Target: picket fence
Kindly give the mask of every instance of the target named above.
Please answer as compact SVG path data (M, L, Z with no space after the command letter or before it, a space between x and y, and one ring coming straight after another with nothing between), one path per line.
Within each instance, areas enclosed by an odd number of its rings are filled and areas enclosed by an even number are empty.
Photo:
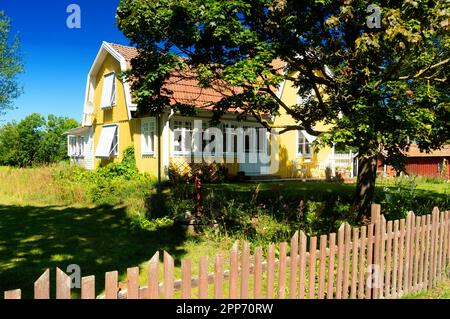
M450 259L450 211L440 212L436 207L430 215L416 216L412 212L404 219L386 222L385 218L380 213L380 205L374 204L372 208L371 224L357 228L352 228L347 224L342 225L337 233L315 237L308 237L301 231L295 233L289 245L285 242L276 245L272 244L268 246L266 255L261 247L256 247L252 256L248 242L235 243L229 253L229 269L225 271L224 254L215 255L214 272L208 273L208 255L200 258L198 276L193 277L191 269L192 263L187 259L181 260L181 279L176 280L174 276L174 260L167 252L163 253L162 281L160 278L160 256L158 252L148 262L148 283L144 286L139 285L139 267L127 268L127 281L119 283L117 270L105 273L105 295L95 296L95 276L82 277L81 286L81 299L105 298L110 299L199 298L204 299L241 298L245 299L252 298L334 299L360 298L365 299L398 298L405 294L434 287L443 277L448 275L447 269ZM71 278L57 267L56 272L56 299L71 299ZM34 299L50 299L50 272L48 268L34 284ZM5 292L5 299L21 299L21 289Z

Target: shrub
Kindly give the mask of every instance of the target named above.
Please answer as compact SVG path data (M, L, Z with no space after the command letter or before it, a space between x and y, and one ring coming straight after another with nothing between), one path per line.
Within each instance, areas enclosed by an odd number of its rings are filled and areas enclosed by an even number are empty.
M228 170L224 164L217 163L213 162L214 163L182 163L178 164L174 163L170 163L168 170L169 180L174 183L193 183L194 181L196 172L200 170L202 173L202 181L206 183L219 183L224 181L228 173Z

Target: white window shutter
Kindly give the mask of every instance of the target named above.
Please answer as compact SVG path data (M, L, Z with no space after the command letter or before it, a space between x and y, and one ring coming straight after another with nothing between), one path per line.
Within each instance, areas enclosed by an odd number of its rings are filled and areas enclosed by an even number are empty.
M114 147L113 142L115 138L117 135L117 125L109 125L111 126L106 126L102 127L102 129L99 141L95 152L95 156L97 157L106 158L110 158L110 157L115 154L111 154Z
M115 73L111 73L104 76L103 83L102 95L101 104L101 108L107 108L113 106L115 103Z

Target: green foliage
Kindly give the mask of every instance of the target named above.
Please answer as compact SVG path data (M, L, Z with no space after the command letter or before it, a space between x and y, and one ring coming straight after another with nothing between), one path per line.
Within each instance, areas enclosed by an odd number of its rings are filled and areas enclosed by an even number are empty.
M25 167L55 163L67 159L67 138L63 133L68 130L78 126L79 124L76 120L63 117L58 117L50 114L47 119L37 113L33 113L22 120L18 123L14 121L6 124L0 128L0 165Z
M0 116L4 113L5 110L13 108L12 102L22 93L22 89L18 84L17 75L23 72L23 68L22 59L19 54L20 41L16 35L12 40L10 35L11 25L11 20L5 15L4 11L0 11Z
M173 220L166 216L163 217L150 220L145 217L141 215L137 215L131 219L131 227L138 230L141 230L156 231L163 228L167 228L173 226L174 222Z
M179 166L173 163L170 163L168 171L169 180L174 183L190 183L194 182L196 172L200 171L202 181L206 183L219 183L224 181L228 174L228 170L224 164L216 163L207 163L203 162L201 163L189 163L188 167L183 166Z
M139 173L135 161L135 152L134 147L130 147L124 150L122 161L117 163L110 163L104 167L100 167L91 172L78 167L74 167L70 169L58 170L56 174L60 183L84 183L89 198L93 203L100 204L116 205L124 202L124 199L131 199L138 195L142 197L148 196L153 186L153 181L148 175Z
M392 220L405 218L410 211L413 211L417 215L429 214L435 206L439 207L443 209L450 206L450 197L448 193L446 196L429 196L421 194L418 190L417 185L420 180L430 183L441 184L444 188L444 182L436 179L418 178L400 178L395 180L394 186L388 187L384 187L382 195L378 198L381 204L383 213L387 218Z

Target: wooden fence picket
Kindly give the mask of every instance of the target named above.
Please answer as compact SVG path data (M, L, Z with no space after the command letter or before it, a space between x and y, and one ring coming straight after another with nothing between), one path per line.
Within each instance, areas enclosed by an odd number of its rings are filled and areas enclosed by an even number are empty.
M307 246L307 238L304 232L302 231L300 232L299 255L299 290L298 288L299 299L303 299L305 297L306 275L306 262L307 254L306 256Z
M258 246L255 250L254 261L254 298L257 299L261 299L262 297L262 258L263 260L262 252L262 248Z
M249 285L250 263L250 251L249 244L245 241L243 241L242 250L241 274L241 283L240 298L243 299L248 299L249 297Z
M415 239L413 255L414 257L414 264L413 281L412 285L413 287L413 291L416 291L418 286L418 274L420 255L420 249L421 227L421 218L420 216L416 216L415 229L415 233L414 237Z
M238 273L238 242L235 242L230 251L230 267L229 288L229 298L231 299L235 299L237 298Z
M425 252L425 256L424 277L424 288L428 288L430 283L430 267L431 245L432 241L431 240L431 228L432 230L431 222L432 220L430 215L426 215L426 224L425 243L426 247Z
M127 299L139 299L139 267L132 267L127 269Z
M376 287L377 294L377 298L383 298L384 294L384 290L383 288L385 285L385 268L386 246L386 236L387 238L386 231L386 220L385 218L382 214L380 217L380 237L379 260L379 265L380 269L379 274L378 287Z
M359 268L358 289L358 299L364 299L365 297L365 287L366 285L365 280L366 258L367 231L367 227L366 226L362 226L360 230L361 232L360 239L359 260Z
M351 283L351 289L350 298L352 299L356 299L357 297L357 292L358 270L358 253L359 233L359 229L354 227L353 232L353 239L352 244L353 242L352 251L352 262Z
M266 297L271 300L274 296L274 291L275 261L275 246L274 244L270 244L268 248L267 267L267 290Z
M299 235L298 231L296 231L294 235L291 239L290 250L290 271L289 292L289 298L291 299L295 299L297 295L297 271L298 257Z
M403 290L404 274L403 275L404 269L404 259L405 239L405 219L401 219L400 222L400 228L399 249L399 261L398 265L399 269L398 276L398 289L397 291L399 297L403 294Z
M224 272L223 265L223 261L224 259L222 254L217 254L216 257L215 261L214 282L214 298L217 299L222 299L223 297L223 270Z
M372 223L376 224L375 225L374 241L373 252L373 265L376 267L380 267L380 256L381 234L381 228L380 213L380 209L379 205L372 205L372 216L374 216L374 219L372 219ZM373 299L377 299L379 290L376 284L372 289L372 297ZM379 276L382 272L381 269L378 269L378 272Z
M34 299L50 299L50 270L48 269L35 281L34 286Z
M200 257L199 268L198 290L198 295L199 299L207 299L208 297L208 256L204 255Z
M14 289L16 290L5 291L4 294L4 299L7 300L21 299L21 290L19 289Z
M95 291L95 276L91 275L91 276L82 277L81 284L81 298L84 299L94 299L96 298Z
M421 226L420 233L420 240L419 267L419 271L418 280L420 287L420 289L423 289L424 285L425 278L424 277L424 272L425 252L426 243L425 242L426 238L425 236L427 227L426 220L426 216L424 215L425 216L420 216L420 222Z
M346 222L345 229L345 241L344 248L345 246L344 257L344 267L343 284L343 288L342 295L343 299L347 299L348 298L349 290L349 283L350 263L351 249L352 245L351 240L351 226L347 223Z
M174 260L173 258L168 252L164 251L163 257L164 267L164 297L167 299L172 299L174 294Z
M316 261L317 241L317 237L315 236L310 238L309 260L309 276L308 280L309 286L308 291L309 295L309 299L314 299L315 295L316 272Z
M183 299L190 299L191 297L191 280L192 276L191 269L191 260L185 259L183 259L181 263L182 282L181 287L181 295Z
M108 299L117 299L118 297L118 272L116 271L112 271L105 273L105 298Z
M392 279L392 283L391 296L396 297L399 293L398 279L399 263L399 239L400 235L399 230L399 220L395 220L394 222L393 245L393 264Z
M345 233L345 224L342 224L339 229L338 232L338 237L337 258L337 264L336 285L336 299L340 299L342 298L343 276L343 267L345 251L344 243Z
M367 228L367 233L368 231L367 238L367 267L371 266L373 262L373 254L374 234L374 228L375 230L374 224L370 224ZM366 273L368 278L365 278L365 298L367 299L371 299L372 297L372 291L371 286L367 284L367 280L368 282L370 275L371 277L371 273L366 269Z
M335 276L334 275L335 266L336 238L336 234L332 232L329 236L329 249L328 264L328 268L327 289L327 299L333 299L334 295L334 280Z
M156 252L152 257L149 262L148 265L148 279L147 298L150 299L155 299L159 298L159 252Z
M385 278L384 295L386 298L391 296L391 272L392 266L391 268L392 260L391 261L392 254L392 250L393 228L393 223L391 220L387 222L387 227L386 248L386 253Z
M443 255L443 251L445 232L444 213L440 211L439 226L439 250L438 269L438 280L442 280L443 264L443 259L442 261Z
M57 266L56 271L56 299L70 299L71 297L71 278L60 269Z
M286 242L282 242L281 244L280 242L279 264L278 279L278 294L277 292L278 299L283 299L285 298L286 286L286 267L287 261L286 263L287 253L287 244Z
M327 235L321 235L320 238L320 242L319 263L319 272L318 281L319 279L318 286L318 299L324 299L325 287L326 262L327 244Z

